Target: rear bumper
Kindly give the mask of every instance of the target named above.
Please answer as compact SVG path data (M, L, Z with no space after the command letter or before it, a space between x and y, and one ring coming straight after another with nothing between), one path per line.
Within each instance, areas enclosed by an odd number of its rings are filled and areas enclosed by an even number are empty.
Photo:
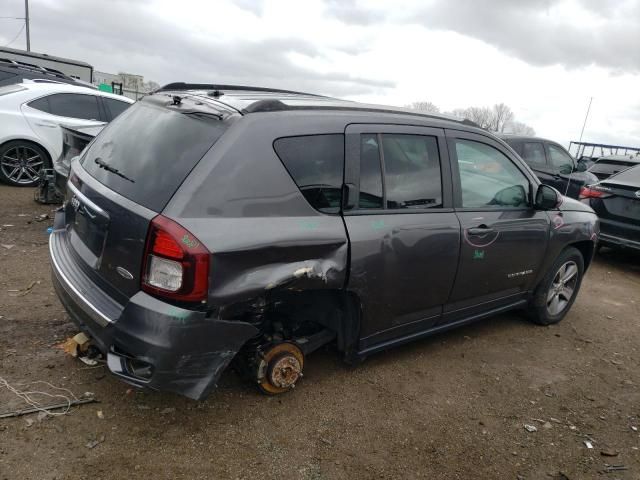
M623 248L640 249L640 226L635 225L630 222L621 222L604 217L600 217L600 231L599 240L604 245L619 247Z
M244 343L258 332L254 327L248 323L207 318L205 313L176 307L161 301L141 291L131 297L126 305L119 305L104 292L98 288L76 264L69 249L64 228L57 228L51 233L49 242L53 284L58 296L75 324L92 337L99 348L107 357L110 371L132 385L163 391L171 391L198 400L205 398L215 386L223 371ZM57 213L55 226L63 225L59 217L62 213ZM144 376L140 374L140 365L145 365Z
M640 250L640 242L616 236L601 232L599 236L599 243L605 246L617 247L622 248L628 248L638 250Z

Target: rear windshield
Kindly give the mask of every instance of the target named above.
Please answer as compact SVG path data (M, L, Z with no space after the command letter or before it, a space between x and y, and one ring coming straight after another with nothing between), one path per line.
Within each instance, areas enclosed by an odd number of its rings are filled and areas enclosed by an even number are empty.
M629 168L609 179L610 180L620 181L627 182L632 182L637 184L640 189L640 165L637 166Z
M626 169L631 166L636 165L636 163L616 160L600 160L593 165L590 169L591 172L595 174L602 174L611 175Z
M82 161L83 168L98 181L120 194L156 212L162 211L184 179L204 155L224 132L226 124L215 116L186 114L142 101L131 106L101 132L87 152Z

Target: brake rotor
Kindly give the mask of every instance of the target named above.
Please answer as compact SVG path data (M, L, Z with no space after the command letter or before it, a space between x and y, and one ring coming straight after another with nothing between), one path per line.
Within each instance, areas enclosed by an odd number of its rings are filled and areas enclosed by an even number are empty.
M304 355L300 349L294 344L285 342L275 345L266 351L260 363L258 382L259 388L265 393L273 395L284 393L292 389L298 380L303 376L302 372L304 365Z

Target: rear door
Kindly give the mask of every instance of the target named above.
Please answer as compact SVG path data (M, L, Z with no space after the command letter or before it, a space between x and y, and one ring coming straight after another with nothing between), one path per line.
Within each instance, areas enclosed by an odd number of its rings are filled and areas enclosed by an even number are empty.
M452 130L446 130L453 175L454 201L462 232L458 272L451 296L445 310L444 322L449 322L522 300L531 287L546 250L550 222L547 212L533 210L532 199L535 181L530 173L518 159L491 138L482 135Z
M22 110L30 126L51 152L52 152L55 160L62 153L62 135L60 124L74 127L102 125L104 121L104 116L100 108L97 96L90 94L57 93L34 100L22 106Z
M349 189L349 204L344 212L344 220L349 234L351 265L348 289L359 295L363 316L361 327L361 350L422 331L437 323L452 286L456 272L460 239L460 226L452 207L452 193L449 164L444 131L439 129L391 125L349 125L346 130L345 148L346 152L345 183Z

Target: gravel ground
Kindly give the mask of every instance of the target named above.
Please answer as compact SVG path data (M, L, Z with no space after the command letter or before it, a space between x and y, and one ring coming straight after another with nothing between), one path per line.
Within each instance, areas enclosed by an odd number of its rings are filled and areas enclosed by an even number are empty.
M52 213L52 207L34 204L31 190L0 186L0 376L14 386L42 380L80 395L92 391L100 402L75 407L65 416L43 417L36 414L0 420L0 479L115 479L135 477L161 479L275 478L312 479L352 478L543 479L640 479L640 376L638 350L640 343L640 256L603 250L588 273L574 307L561 324L549 327L533 326L516 314L504 315L374 356L356 368L346 367L333 349L317 352L308 359L305 378L294 392L278 397L264 397L230 371L224 375L220 388L202 403L172 395L136 391L108 374L105 367L91 368L63 353L57 345L76 332L51 288L46 229L53 221L38 216ZM0 412L23 406L16 396L0 386ZM623 465L628 469L607 473L606 465ZM44 384L20 387L49 390ZM529 432L523 425L533 425L538 430Z

